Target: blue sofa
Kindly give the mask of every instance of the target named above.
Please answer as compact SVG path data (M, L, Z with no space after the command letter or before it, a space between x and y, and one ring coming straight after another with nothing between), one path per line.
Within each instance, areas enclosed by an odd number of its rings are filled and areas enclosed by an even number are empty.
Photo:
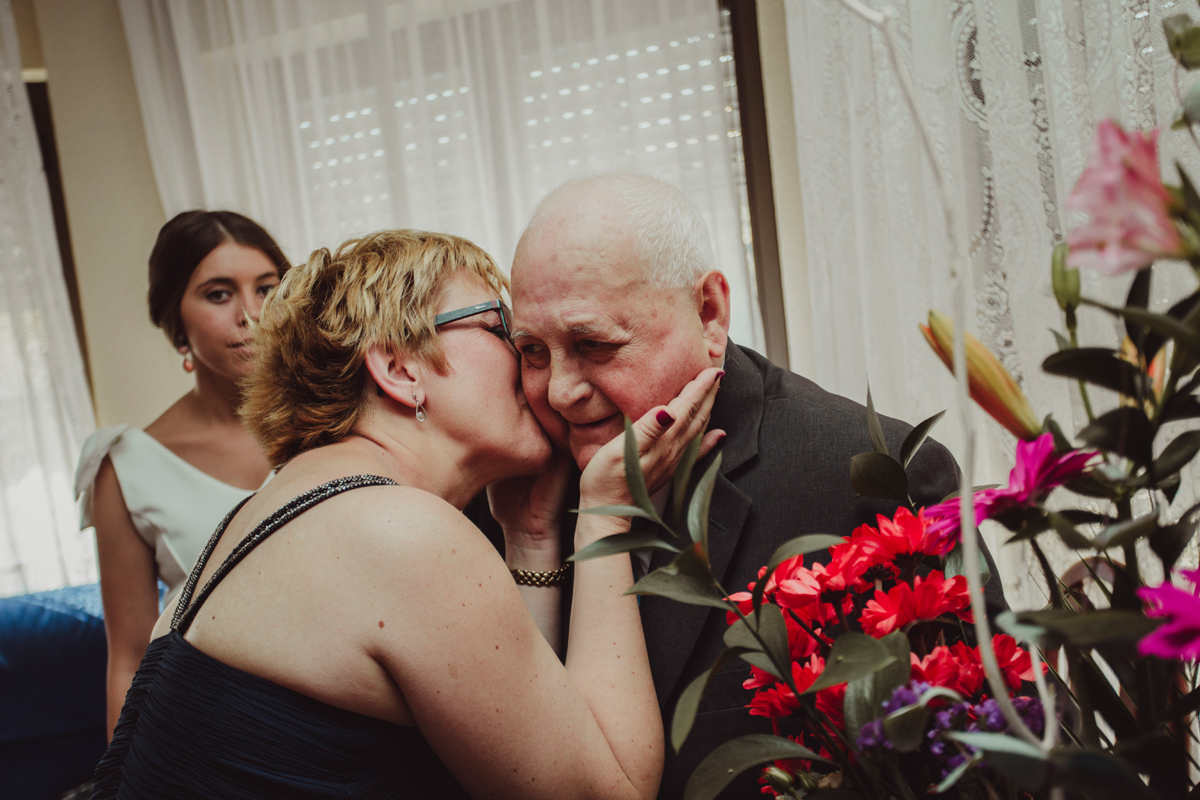
M7 800L52 800L88 779L105 750L105 680L107 651L99 586L94 584L0 599L0 798Z

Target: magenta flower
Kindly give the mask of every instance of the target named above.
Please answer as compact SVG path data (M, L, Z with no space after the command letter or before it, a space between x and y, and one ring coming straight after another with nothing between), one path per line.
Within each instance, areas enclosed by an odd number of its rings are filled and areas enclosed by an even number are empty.
M1145 587L1138 589L1138 595L1147 604L1146 615L1150 617L1162 617L1167 621L1140 641L1138 646L1140 654L1173 660L1194 661L1200 658L1200 568L1177 571L1195 586L1191 592L1181 590L1168 582L1156 587Z
M1017 442L1015 466L1011 472L1009 486L980 491L974 496L976 524L1014 508L1033 507L1043 502L1053 489L1083 474L1090 466L1097 453L1093 451L1072 451L1059 456L1054 456L1054 442L1052 434L1046 433L1031 441ZM956 496L924 510L926 517L931 520L926 535L957 539L961 528L960 497Z
M1161 182L1157 149L1158 130L1128 134L1112 120L1105 120L1098 125L1089 163L1067 201L1068 209L1086 211L1091 217L1089 222L1071 231L1068 237L1070 248L1068 263L1074 266L1089 267L1110 275L1142 269L1159 257L1180 257L1186 255L1185 246L1168 213L1173 198Z

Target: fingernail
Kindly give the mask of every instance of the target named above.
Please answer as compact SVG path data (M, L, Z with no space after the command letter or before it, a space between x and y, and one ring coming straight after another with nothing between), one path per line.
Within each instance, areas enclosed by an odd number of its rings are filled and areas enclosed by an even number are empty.
M660 426L667 427L671 425L676 420L665 409L659 411L656 416L656 419Z
M722 370L716 375L716 380L719 381L726 375L726 371Z

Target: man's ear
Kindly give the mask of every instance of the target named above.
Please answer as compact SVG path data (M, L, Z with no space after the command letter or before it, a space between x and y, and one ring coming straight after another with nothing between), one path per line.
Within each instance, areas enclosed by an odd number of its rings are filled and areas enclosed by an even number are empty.
M699 308L699 316L702 327L702 333L710 357L716 361L723 357L727 346L730 321L730 288L727 280L723 273L715 269L707 272L697 280L694 286L694 292Z
M378 396L386 396L397 402L409 407L414 408L425 399L421 377L422 373L420 363L415 359L404 355L389 343L373 345L367 351L365 362L368 373L376 385Z

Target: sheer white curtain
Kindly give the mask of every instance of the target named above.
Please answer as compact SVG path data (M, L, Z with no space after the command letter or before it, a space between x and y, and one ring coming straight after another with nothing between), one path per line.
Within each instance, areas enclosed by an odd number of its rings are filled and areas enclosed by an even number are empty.
M1177 110L1175 72L1161 32L1161 19L1183 8L1171 0L891 0L898 10L902 43L923 111L935 134L937 155L950 181L971 253L970 279L977 300L975 318L966 323L1006 363L1040 414L1052 413L1069 433L1087 423L1076 392L1067 382L1043 375L1039 363L1056 348L1048 326L1062 327L1049 286L1050 250L1078 220L1065 210L1065 200L1086 163L1095 124L1109 116L1128 128L1168 127ZM788 37L805 217L816 380L829 389L862 400L869 382L880 411L916 421L952 404L952 379L916 330L929 307L951 311L945 234L933 178L880 35L833 0L787 0ZM1003 531L985 529L1004 574L1009 600L1016 607L1039 606L1046 597L1027 545L1002 547ZM1015 442L980 412L975 417L981 436L976 476L981 483L1006 482ZM1164 175L1173 180L1175 159L1200 175L1200 152L1186 134L1164 131L1161 141ZM1189 269L1156 268L1152 300L1157 307L1195 287ZM1119 327L1109 319L1083 313L1080 338L1091 344L1116 346ZM1130 279L1115 281L1086 273L1083 288L1088 296L1122 300ZM949 415L934 435L954 450L964 439ZM1196 481L1186 479L1173 513L1195 502ZM1063 547L1050 553L1060 572L1074 559ZM1101 396L1098 405L1109 409L1114 398Z
M96 567L91 539L80 531L72 490L75 459L82 443L95 424L62 272L47 185L21 68L15 25L9 0L0 0L0 597L96 580Z
M122 0L121 4L155 172L168 215L195 206L235 208L264 222L290 253L304 254L357 233L388 227L428 228L468 236L508 267L520 231L539 198L571 176L607 171L637 171L673 182L699 204L710 225L719 262L734 289L734 340L761 347L760 324L742 222L740 144L731 59L726 53L716 0L345 0Z

